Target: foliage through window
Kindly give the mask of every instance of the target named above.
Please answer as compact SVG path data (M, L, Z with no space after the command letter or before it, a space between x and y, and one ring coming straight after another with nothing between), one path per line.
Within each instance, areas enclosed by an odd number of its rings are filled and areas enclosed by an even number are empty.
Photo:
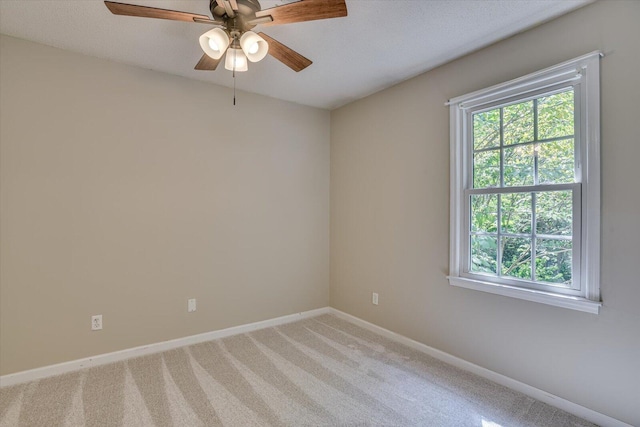
M470 191L471 243L471 271L480 273L572 287L572 230L573 214L572 191L550 188L544 191L531 191L527 189L504 193ZM472 114L473 128L473 189L524 187L540 184L555 185L575 182L574 111L574 97L573 89Z
M452 240L450 282L455 285L564 306L575 305L586 311L598 312L599 298L599 122L598 54L592 54L531 75L450 101L452 126ZM564 297L559 300L549 302L549 296Z

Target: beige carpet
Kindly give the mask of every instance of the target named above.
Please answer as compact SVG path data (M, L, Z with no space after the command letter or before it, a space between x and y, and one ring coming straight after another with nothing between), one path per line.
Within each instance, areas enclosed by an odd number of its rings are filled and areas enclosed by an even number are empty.
M152 355L1 389L0 394L0 425L5 426L306 426L472 426L478 427L515 426L588 426L592 424L521 394L453 367L331 315L324 315L315 318Z

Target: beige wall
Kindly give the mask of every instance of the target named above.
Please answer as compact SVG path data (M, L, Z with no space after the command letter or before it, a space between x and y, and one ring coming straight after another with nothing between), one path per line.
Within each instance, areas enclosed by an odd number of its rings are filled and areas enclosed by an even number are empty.
M221 87L87 57L3 36L0 40L1 215L0 372L4 374L83 357L281 316L328 305L329 271L329 112L240 92L237 107L232 106L232 91ZM90 332L90 315L104 315L104 331ZM197 298L198 311L187 314L187 298Z
M640 101L640 1L601 1L333 112L331 118L331 306L439 349L600 412L635 425L640 425L640 189L639 105ZM447 281L449 237L449 122L445 100L562 62L600 48L608 55L601 61L603 206L602 211L602 291L604 306L599 316L450 286ZM371 304L371 292L379 292L379 307Z

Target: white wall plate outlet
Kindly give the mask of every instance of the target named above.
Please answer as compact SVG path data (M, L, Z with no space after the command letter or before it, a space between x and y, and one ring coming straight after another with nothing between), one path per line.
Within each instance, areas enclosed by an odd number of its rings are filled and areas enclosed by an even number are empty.
M196 299L189 299L188 302L188 312L195 312L196 310Z
M93 315L91 319L91 329L94 330L102 330L103 326L102 319L102 315Z

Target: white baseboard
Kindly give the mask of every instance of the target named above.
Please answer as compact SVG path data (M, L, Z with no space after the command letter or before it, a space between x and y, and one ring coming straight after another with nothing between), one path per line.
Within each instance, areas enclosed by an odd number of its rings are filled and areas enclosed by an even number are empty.
M495 372L434 348L401 335L333 308L329 308L330 313L388 338L401 343L444 362L492 381L529 396L535 399L575 415L603 427L634 427L628 424L544 391L506 376Z
M98 366L155 353L235 335L284 324L331 312L329 306L318 309L302 312L257 322L204 333L171 340L122 350L57 364L6 375L0 377L0 387L4 387L62 374L87 368Z

